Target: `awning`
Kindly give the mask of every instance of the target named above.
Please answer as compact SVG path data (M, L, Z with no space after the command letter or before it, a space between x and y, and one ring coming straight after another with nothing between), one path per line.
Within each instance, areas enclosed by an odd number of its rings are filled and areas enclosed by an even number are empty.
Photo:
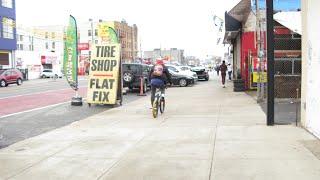
M301 17L301 11L292 11L290 12L280 12L275 14L274 16L274 20L278 22L292 31L301 35L302 34Z
M251 0L242 0L228 12L229 15L240 22L245 22L247 19L251 11Z
M232 40L236 38L239 32L241 31L242 27L242 23L246 21L250 13L251 9L251 0L241 0L238 4L231 9L228 13L226 11L225 16L225 34L223 44L232 43Z
M241 22L240 22L231 16L226 12L225 15L225 33L223 43L226 44L231 43L233 39L235 39L237 36L242 27L242 26Z

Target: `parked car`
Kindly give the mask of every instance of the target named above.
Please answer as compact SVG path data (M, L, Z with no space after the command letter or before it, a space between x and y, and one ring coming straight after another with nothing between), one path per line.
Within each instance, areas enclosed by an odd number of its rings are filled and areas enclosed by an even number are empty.
M122 73L123 81L123 87L127 87L131 90L135 88L139 88L140 90L141 84L141 76L144 80L143 87L143 91L146 92L150 86L149 72L150 72L151 67L147 65L143 64L131 63L125 63L123 64L122 65L122 69L123 75Z
M206 80L207 82L209 79L209 75L206 69L204 68L206 67L193 67L191 70L197 74L199 80L202 79Z
M0 70L0 86L3 87L8 86L10 84L14 84L21 85L23 82L23 75L19 70L15 69L9 69L5 70Z
M187 66L181 66L179 67L182 72L187 74L188 75L192 76L195 80L196 81L198 81L198 77L196 73L197 72L193 72L191 67Z
M166 64L166 67L170 70L178 74L184 75L190 77L192 77L196 82L198 79L197 75L196 73L186 69L179 66L169 65Z
M194 78L189 76L187 76L183 74L179 74L179 73L174 71L171 69L169 69L169 72L171 75L173 85L182 86L180 87L185 87L189 85L193 85L195 82Z
M58 78L62 78L63 74L59 71L55 72L51 69L45 69L40 73L40 77L43 78L54 78L52 77Z

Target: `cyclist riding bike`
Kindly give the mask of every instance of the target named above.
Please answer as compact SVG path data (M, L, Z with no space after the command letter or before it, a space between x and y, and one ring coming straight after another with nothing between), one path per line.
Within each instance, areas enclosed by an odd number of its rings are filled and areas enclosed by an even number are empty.
M165 92L165 87L167 83L172 84L171 77L171 76L167 68L164 64L163 60L161 58L157 58L156 61L156 63L152 68L149 74L149 78L151 79L151 107L153 103L155 98L156 89L158 88L160 89L162 94L166 93Z

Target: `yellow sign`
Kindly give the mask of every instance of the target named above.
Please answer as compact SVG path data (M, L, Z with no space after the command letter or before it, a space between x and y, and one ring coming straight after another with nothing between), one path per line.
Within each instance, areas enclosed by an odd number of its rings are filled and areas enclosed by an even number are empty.
M105 44L95 45L92 50L90 66L90 71L89 76L87 96L87 102L95 104L116 104L118 88L119 79L120 59L120 44L116 43L111 44Z
M253 72L252 74L253 76L253 80L252 78L253 82L253 83L257 83L260 82L259 79L259 73L257 72ZM261 82L266 83L267 81L267 73L265 72L260 73L262 74L261 78Z
M109 28L113 28L114 30L114 23L112 22L100 22L98 25L98 35L101 39L102 42L113 42L110 39L112 38L110 32Z

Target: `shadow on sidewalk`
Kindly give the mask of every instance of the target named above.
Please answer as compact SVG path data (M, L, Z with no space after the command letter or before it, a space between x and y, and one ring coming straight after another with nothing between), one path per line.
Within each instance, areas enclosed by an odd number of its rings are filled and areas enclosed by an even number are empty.
M296 121L300 122L300 100L292 99L275 99L275 108L274 106L275 112L275 124L280 125L296 124ZM267 100L266 100L263 102L259 103L260 106L266 115L267 113ZM247 94L256 100L257 99L256 95L256 91L247 91L246 94Z

